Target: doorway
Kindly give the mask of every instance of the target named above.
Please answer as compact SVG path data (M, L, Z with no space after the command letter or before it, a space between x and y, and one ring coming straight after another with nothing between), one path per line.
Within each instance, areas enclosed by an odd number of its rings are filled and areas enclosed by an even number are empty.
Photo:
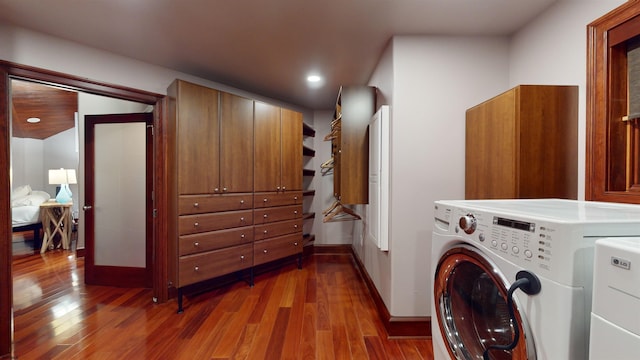
M154 126L158 126L154 140L154 174L153 178L154 188L161 189L165 183L166 173L161 161L164 156L161 135L162 124L165 99L163 95L87 79L0 60L0 130L0 148L4 149L0 154L0 166L10 170L10 80L17 79L46 83L86 93L142 103L154 106L153 116ZM11 263L11 229L8 225L11 217L10 202L10 192L11 184L9 171L0 173L0 189L6 189L0 192L0 357L12 355L12 301L13 297ZM168 292L166 288L166 259L163 261L166 251L158 241L166 231L162 224L166 214L162 210L166 205L166 198L163 191L158 191L155 196L155 208L160 210L156 211L153 224L154 261L153 266L153 288L154 300L161 302L168 300Z

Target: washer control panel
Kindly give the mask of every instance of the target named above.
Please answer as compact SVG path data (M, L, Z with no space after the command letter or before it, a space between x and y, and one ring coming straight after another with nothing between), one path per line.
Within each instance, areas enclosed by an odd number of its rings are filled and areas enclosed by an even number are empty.
M457 208L452 215L452 230L457 234L469 240L518 264L526 264L547 270L551 269L552 255L552 243L554 230L542 222L530 221L505 216L474 211L465 211Z

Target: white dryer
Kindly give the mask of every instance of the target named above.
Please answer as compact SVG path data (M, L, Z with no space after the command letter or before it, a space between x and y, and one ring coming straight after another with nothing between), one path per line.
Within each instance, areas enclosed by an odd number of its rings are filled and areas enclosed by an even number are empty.
M521 200L467 200L435 202L435 222L432 241L432 297L431 317L435 360L456 359L514 359L583 360L588 358L590 313L591 309L594 243L597 239L607 237L640 236L640 206L634 205L554 199L525 199Z
M595 250L593 301L591 317L591 332L589 360L605 360L609 359L624 360L635 360L640 358L640 238L607 238L596 241Z

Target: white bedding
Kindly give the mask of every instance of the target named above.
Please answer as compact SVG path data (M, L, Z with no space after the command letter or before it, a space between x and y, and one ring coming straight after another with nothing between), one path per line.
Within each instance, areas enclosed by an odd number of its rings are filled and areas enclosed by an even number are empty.
M12 199L11 203L12 207L12 227L21 226L40 222L39 211L40 204L50 199L50 195L46 192L37 190L32 190L28 184L17 188L12 191Z

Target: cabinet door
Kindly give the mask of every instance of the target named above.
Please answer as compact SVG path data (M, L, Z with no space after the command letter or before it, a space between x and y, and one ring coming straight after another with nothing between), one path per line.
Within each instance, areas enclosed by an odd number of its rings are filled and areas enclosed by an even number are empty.
M251 192L253 188L253 101L245 98L222 92L220 96L220 105L221 109L220 116L220 192Z
M282 161L281 167L282 175L282 181L281 185L283 189L287 191L294 190L302 190L302 162L303 158L302 149L303 145L302 124L302 114L288 109L281 109L281 133L282 141L281 145Z
M515 91L511 90L466 111L465 199L500 199L516 197L518 146L516 134L516 116L515 105L517 100Z
M180 81L178 85L177 106L177 144L178 190L179 194L195 194L210 193L219 187L219 160L218 91L216 90Z
M265 191L276 191L280 190L281 184L281 140L280 117L280 108L275 106L259 102L255 102L254 119L254 149L255 159L254 176L255 180L254 185L256 192Z

